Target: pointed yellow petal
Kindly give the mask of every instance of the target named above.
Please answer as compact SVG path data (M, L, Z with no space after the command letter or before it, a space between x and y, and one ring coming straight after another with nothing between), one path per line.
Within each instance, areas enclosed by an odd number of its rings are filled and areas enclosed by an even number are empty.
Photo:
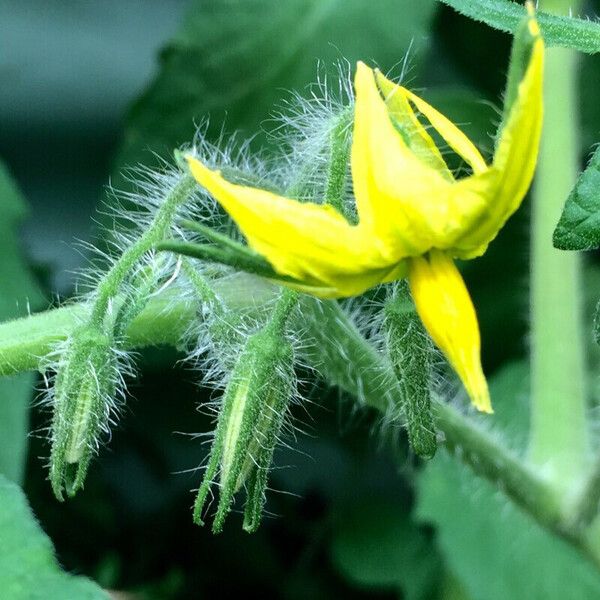
M418 257L409 260L409 284L418 314L432 339L444 354L460 378L474 405L479 411L492 412L487 383L482 370L480 356L480 337L478 323L472 302L463 280L453 261L447 254L437 250L432 250L427 257Z
M360 225L370 232L378 247L379 252L392 262L397 262L402 258L421 254L433 246L437 235L445 227L447 212L444 202L440 200L452 184L437 171L418 158L409 147L400 132L394 127L386 105L376 84L373 71L362 63L358 63L355 80L356 100L352 151L351 156L352 175Z
M387 79L381 72L377 71L377 82L385 97L390 111L399 110L409 111L420 127L419 133L425 143L432 152L436 152L446 166L440 154L431 137L420 123L410 106L410 102L416 107L454 151L470 165L474 173L483 172L487 167L485 161L475 146L463 132L446 117L421 98L403 87L395 84Z
M408 90L405 90L407 97L428 120L434 128L455 152L469 164L475 173L484 172L487 168L485 161L478 150L468 137L455 125L446 117L418 96Z
M265 257L278 273L296 278L316 296L335 297L356 295L377 284L384 278L393 266L383 260L361 228L349 224L344 217L331 207L312 203L304 203L274 194L265 190L233 184L224 179L219 172L210 170L194 157L186 156L193 177L218 201L234 220L252 248Z
M472 212L472 222L465 226L464 234L456 242L456 257L471 258L482 254L509 218L519 207L531 183L534 173L537 159L543 119L543 79L544 45L540 37L536 22L532 19L533 25L528 28L534 34L538 32L537 38L534 42L528 66L522 81L519 85L517 95L498 141L492 166L488 171L480 175L475 175L458 182L456 194L466 196L479 195L486 200L479 214Z
M416 115L407 97L405 89L386 78L379 70L375 70L376 80L387 105L389 115L392 119L394 124L406 141L408 146L415 155L429 166L433 168L449 181L453 181L453 176L434 141Z
M512 108L507 122L500 135L492 166L502 174L499 190L499 198L494 213L504 222L518 207L530 185L536 165L543 120L543 80L544 46L542 39L538 37L534 45L529 65L524 78L519 87L517 98Z

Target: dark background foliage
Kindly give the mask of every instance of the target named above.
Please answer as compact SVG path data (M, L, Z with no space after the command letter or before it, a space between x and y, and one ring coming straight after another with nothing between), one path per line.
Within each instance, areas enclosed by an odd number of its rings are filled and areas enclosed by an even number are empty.
M144 598L205 598L252 594L265 598L473 598L592 598L600 594L600 578L566 548L443 453L426 468L410 455L404 436L382 438L376 415L354 410L352 400L318 382L310 391L311 404L294 416L306 433L277 453L268 505L271 516L252 537L242 532L239 515L232 515L220 537L192 524L190 508L206 448L187 434L209 431L212 422L195 409L212 391L198 387L196 375L177 365L178 355L168 348L143 353L140 378L130 385L131 398L120 425L92 468L83 493L61 505L52 498L44 469L48 448L43 433L30 436L28 450L22 442L25 430L42 433L49 416L36 408L27 414L32 376L2 381L0 469L13 480L21 481L36 516L53 541L63 568L95 579L100 585ZM194 136L195 124L210 115L209 137L218 133L225 118L226 130L257 134L254 146L269 145L263 133L273 108L294 89L308 94L306 86L338 61L364 59L398 75L408 52L406 80L461 125L483 150L490 150L501 97L511 38L464 18L432 0L208 0L57 2L3 0L0 4L0 36L4 50L0 59L0 155L29 204L27 218L17 189L0 197L3 259L0 272L3 283L3 319L26 311L25 297L36 310L74 294L75 270L85 265L86 257L73 243L100 239L96 210L107 197L105 185L128 186L121 170L137 164L151 165ZM500 428L504 422L519 445L526 422L526 378L528 211L527 202L482 259L468 264L465 271L481 321L486 371L494 377ZM583 58L581 161L600 134L599 90L600 58ZM597 283L599 274L590 260L587 276ZM20 243L12 232L22 222Z

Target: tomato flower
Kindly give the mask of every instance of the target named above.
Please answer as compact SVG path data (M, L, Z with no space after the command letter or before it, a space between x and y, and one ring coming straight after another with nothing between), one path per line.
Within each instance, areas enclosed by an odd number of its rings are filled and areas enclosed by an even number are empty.
M193 176L229 213L253 249L267 259L277 273L296 280L286 284L319 297L334 298L357 295L378 284L406 277L419 315L430 335L461 379L474 405L481 411L492 412L487 384L481 367L479 327L472 301L453 259L471 259L482 255L509 217L517 210L531 183L535 167L542 124L542 87L544 46L532 8L524 24L530 41L522 76L504 118L491 164L487 164L473 143L451 121L418 96L359 61L356 72L354 120L350 167L359 223L352 224L332 206L299 201L259 189L231 183L190 155L187 159ZM423 121L470 167L470 174L459 179L453 175Z

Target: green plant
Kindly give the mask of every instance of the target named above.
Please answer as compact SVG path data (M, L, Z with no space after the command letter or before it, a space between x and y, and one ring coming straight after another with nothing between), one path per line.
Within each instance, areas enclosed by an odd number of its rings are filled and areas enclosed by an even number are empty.
M537 21L520 6L504 0L449 1L447 5L515 35L495 158L489 167L471 142L419 97L407 91L405 98L380 74L372 74L372 89L389 103L383 126L373 117L375 101L364 108L364 139L398 136L418 161L432 163L451 183L425 187L414 162L397 183L401 192L413 186L448 208L433 226L435 205L415 202L404 229L392 223L398 214L385 205L368 207L356 201L358 162L370 165L369 177L379 166L358 142L357 102L347 72L340 70L338 97L324 83L309 102L298 97L283 114L268 142L281 152L264 160L238 140L210 143L207 124L161 168L136 171L136 190L121 195L102 268L89 269L87 291L69 305L0 324L0 374L7 376L39 369L47 382L46 404L52 412L50 440L50 483L59 501L82 490L89 467L119 416L127 381L135 375L135 349L161 344L176 346L221 396L209 406L216 423L202 481L198 481L193 521L203 525L212 489L219 494L212 530L219 533L238 493L245 491L243 529L254 533L260 524L275 445L292 430L288 407L303 402L296 372L308 368L353 397L357 405L378 411L383 432L406 430L414 453L432 462L423 475L425 494L418 510L447 533L434 492L441 467L454 455L536 521L543 532L551 532L600 569L600 469L589 402L582 307L581 256L569 251L598 248L598 151L578 181L576 50L592 53L600 49L600 25L566 16L566 4L558 0L541 1ZM457 390L453 376L433 342L462 381L475 407L487 412L492 408L479 361L479 331L469 295L451 259L480 256L519 204L531 179L542 120L536 109L541 82L542 37L549 47L546 54L544 95L545 121L533 194L531 268L531 355L530 428L518 434L495 430L497 422L511 429L509 401L521 391L499 392L498 415L472 415ZM467 175L456 182L435 144L442 137L466 165ZM399 170L384 142L372 155ZM338 558L345 567L355 560L340 541ZM464 204L454 203L450 185L462 185ZM376 224L366 235L360 227L370 217ZM406 243L395 255L398 236ZM393 194L373 184L384 198ZM410 285L395 282L408 274ZM359 295L354 301L333 299Z

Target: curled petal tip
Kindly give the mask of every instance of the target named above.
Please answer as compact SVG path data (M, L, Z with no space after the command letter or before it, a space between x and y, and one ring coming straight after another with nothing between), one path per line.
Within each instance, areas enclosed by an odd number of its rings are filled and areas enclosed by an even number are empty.
M473 373L474 377L469 378L464 384L473 405L477 410L484 413L491 414L494 412L492 406L487 382L480 368L476 373Z
M368 70L369 71L371 71L371 68L364 62L359 60L356 64L356 72Z
M535 17L536 12L533 2L529 1L526 4L526 8L529 18L527 26L528 26L529 32L533 37L537 37L541 35L540 27Z

